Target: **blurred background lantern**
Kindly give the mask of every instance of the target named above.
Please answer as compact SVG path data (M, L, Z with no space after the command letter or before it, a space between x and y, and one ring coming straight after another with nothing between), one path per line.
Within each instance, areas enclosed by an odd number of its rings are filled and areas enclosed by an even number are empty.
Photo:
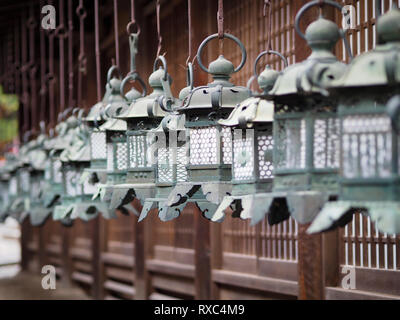
M45 174L46 160L48 155L44 148L44 144L47 139L44 130L44 124L43 123L41 134L36 139L32 141L33 143L32 149L28 152L28 156L30 164L30 183L29 187L30 191L29 204L26 209L29 213L30 221L33 226L42 226L53 210L50 208L45 208L43 202L43 194L45 190L45 182L44 178Z
M287 67L287 60L279 52L268 50L259 54L255 61L253 79L257 78L259 86L264 92L260 95L249 98L240 103L232 112L228 119L218 121L221 125L230 129L233 137L232 158L232 194L225 197L213 216L212 221L220 221L224 218L225 210L230 206L233 210L233 216L245 219L251 218L254 224L264 217L267 210L264 204L269 201L273 178L273 130L274 108L273 102L265 99L280 73L267 66L261 74L257 75L257 63L264 55L271 54L276 55L282 59L285 67Z
M126 121L127 125L128 161L128 167L125 184L115 185L110 208L117 208L129 203L136 197L143 202L148 198L154 198L155 192L155 168L154 164L155 160L154 154L153 137L151 130L156 128L167 113L161 109L158 98L166 95L162 83L163 81L169 83L172 81L167 72L167 64L165 58L161 56L155 60L152 73L149 78L149 84L153 91L149 94L131 103L127 111L116 118ZM163 66L157 67L159 60Z
M304 13L313 6L324 6L329 5L341 10L342 6L335 1L311 1L302 7L296 15L295 26L297 33L306 41L312 51L311 55L304 61L287 67L278 78L270 93L275 103L274 138L274 173L273 192L266 206L269 210L268 219L269 224L279 223L291 216L300 223L307 223L311 222L325 202L336 197L338 192L339 144L339 121L337 117L337 97L333 95L328 95L326 88L333 81L342 76L346 69L346 65L338 61L332 50L342 36L347 48L349 48L344 34L334 22L325 19L322 15L308 26L305 35L299 30L299 23Z
M375 49L361 55L353 60L344 76L331 85L331 92L339 97L339 115L341 127L341 135L340 152L341 156L340 193L339 201L327 203L307 231L311 233L332 229L337 226L343 226L352 219L352 213L361 212L370 216L371 220L375 221L377 230L391 234L400 234L400 176L399 169L400 77L400 10L396 7L377 19L377 44Z
M3 199L4 203L2 208L2 212L0 216L0 221L4 221L11 213L11 206L14 201L18 195L18 181L16 173L19 165L18 159L16 155L12 153L5 153L5 163L3 167L2 166L1 178L4 183L5 188L2 194Z
M236 86L229 81L231 74L239 71L243 66L246 60L246 51L240 40L230 34L224 34L224 37L234 41L241 48L242 58L239 66L235 69L232 63L221 55L206 68L202 63L201 54L206 44L211 40L217 38L217 33L206 38L199 47L197 55L197 60L201 68L212 75L214 81L208 85L194 88L185 99L182 106L177 110L185 116L186 139L189 143L188 176L186 182L179 182L170 195L167 205L172 206L180 205L190 198L190 201L196 202L203 215L210 218L217 206L226 194L231 192L232 136L229 128L221 126L218 121L227 117L236 105L250 96L250 90L244 87Z

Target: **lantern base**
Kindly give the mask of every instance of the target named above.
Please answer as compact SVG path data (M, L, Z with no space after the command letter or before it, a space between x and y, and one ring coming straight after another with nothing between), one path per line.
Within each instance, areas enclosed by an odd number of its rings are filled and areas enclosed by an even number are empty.
M35 206L30 212L30 221L32 226L39 227L44 225L47 220L51 215L52 211L52 209L47 208L40 206Z
M370 217L375 224L376 228L381 232L391 234L400 234L400 201L344 201L327 202L307 231L309 234L331 230L339 226L342 227L351 221L354 213L361 213Z
M223 221L228 208L231 207L233 211L232 216L244 219L251 219L251 225L254 225L261 221L267 215L269 225L276 224L285 220L292 216L298 222L302 224L311 222L318 213L324 204L329 199L329 195L324 193L313 191L303 191L301 192L281 193L277 192L267 193L259 193L243 195L234 195L225 197L211 218L211 221L219 222Z
M139 199L142 204L147 200L145 199L153 198L155 195L155 183L141 183L139 184L122 184L113 186L112 194L109 206L110 209L117 209L127 205L131 202L136 198ZM129 212L130 211L128 207Z
M158 216L160 220L164 222L172 220L178 217L181 213L186 204L184 203L180 205L172 207L168 206L166 198L150 198L145 201L139 218L139 222L146 218L149 212L153 209L158 208Z

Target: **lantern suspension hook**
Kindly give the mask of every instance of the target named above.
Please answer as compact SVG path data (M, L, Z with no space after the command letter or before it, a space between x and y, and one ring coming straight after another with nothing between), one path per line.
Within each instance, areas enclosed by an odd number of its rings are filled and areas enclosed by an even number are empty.
M114 13L114 26L115 50L115 54L116 64L119 68L120 66L119 47L119 42L118 17L118 7L117 0L114 0L114 5L113 9Z
M159 104L162 109L163 110L167 112L172 112L173 110L172 105L174 101L174 100L170 86L170 78L168 74L168 67L167 62L164 56L158 56L155 60L153 66L153 72L155 72L157 68L159 61L162 65L162 69L164 70L164 76L160 78L162 86L163 87L164 95L160 96L157 100Z
M86 73L87 60L85 52L84 37L84 22L87 16L86 10L83 4L83 0L80 0L77 8L76 13L79 18L79 47L80 45L78 60L79 67L78 80L78 87L77 102L80 107L82 103L82 95L83 77Z
M128 35L134 34L139 35L141 31L140 27L136 20L135 15L135 1L133 0L131 0L131 21L128 23L126 28ZM136 32L132 31L133 26L134 27L136 27Z
M300 9L296 15L295 20L295 29L299 36L303 39L307 41L305 34L301 31L300 26L300 21L305 12L311 8L315 6L319 6L320 8L324 5L329 5L341 11L342 11L343 6L337 2L336 1L328 0L315 0L306 4ZM339 32L344 44L346 50L350 59L350 62L353 58L353 56L350 45L346 37L346 34L344 30L340 29Z
M277 51L271 50L267 50L262 52L257 56L257 57L254 64L254 76L256 77L260 76L259 75L257 71L257 65L260 59L265 55L275 55L279 57L283 62L284 66L284 68L288 67L288 62L285 56L279 52Z

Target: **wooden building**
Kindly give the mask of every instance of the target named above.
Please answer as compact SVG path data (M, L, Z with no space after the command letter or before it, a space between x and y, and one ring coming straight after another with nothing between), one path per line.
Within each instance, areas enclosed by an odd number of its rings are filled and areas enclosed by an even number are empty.
M307 226L298 224L292 219L271 227L265 220L253 227L246 221L227 217L223 223L212 223L204 219L193 205L189 204L178 219L162 223L154 213L139 224L135 215L126 216L118 213L118 219L106 220L99 217L87 223L77 219L71 229L49 219L43 227L33 227L26 220L22 227L22 267L39 273L44 264L55 265L61 281L76 283L85 288L96 299L365 299L373 298L396 299L400 297L400 238L376 232L370 220L360 215L354 215L353 222L344 228L311 236L306 234ZM55 111L51 112L49 99L36 94L30 84L23 88L23 65L29 63L29 57L23 57L23 40L29 39L29 27L25 35L20 33L30 15L30 2L34 3L34 18L38 21L33 30L35 46L33 61L39 68L41 61L39 9L43 1L16 1L3 0L0 5L1 79L5 91L14 92L24 98L20 114L21 135L29 128L37 131L39 119L54 126L54 116L60 109L59 68L60 58L57 35L54 44ZM243 41L248 53L248 61L243 69L232 78L236 84L245 85L252 74L253 63L258 54L266 48L268 35L268 19L263 14L264 0L229 0L224 3L224 29ZM161 1L161 17L162 53L166 53L169 72L173 79L173 92L176 96L186 84L185 64L188 54L188 26L187 1L183 0ZM294 17L306 0L272 0L271 47L287 57L290 64L304 60L310 52L304 40L297 36L294 30ZM137 0L135 12L141 30L137 63L140 74L145 80L151 72L157 49L156 1ZM354 6L356 13L356 28L346 31L355 56L373 48L375 40L375 12L373 0L347 0L342 3ZM85 53L87 61L82 103L87 111L96 101L96 85L94 17L94 2L84 0L83 4L87 12L85 23ZM115 56L113 19L114 13L113 0L100 0L101 89L104 94L105 73ZM199 44L207 35L217 32L216 12L218 2L214 0L192 1L192 53L196 52ZM129 47L126 25L130 19L130 0L118 1L120 64L123 75L129 71ZM229 40L225 40L224 56L237 64L240 59L240 53ZM352 268L356 271L356 289L345 289L342 285L343 278ZM79 18L74 17L74 60L78 62L79 45ZM195 85L206 84L209 77L195 64ZM217 41L207 50L205 60L210 62L218 53ZM341 14L329 9L324 10L328 16L340 25L342 18ZM302 28L315 18L318 12L311 10L304 18ZM346 60L341 42L336 49L337 57ZM282 68L281 62L274 58L268 62L278 70ZM39 70L36 76L37 89L41 87L41 75ZM392 1L384 0L382 10L387 11ZM73 78L76 84L78 66L75 62ZM44 32L46 49L49 42L49 35ZM65 90L68 95L67 70L65 76ZM47 66L49 50L45 49L45 62ZM79 0L73 0L74 11L79 4ZM53 2L59 13L59 0ZM65 16L69 1L65 0Z

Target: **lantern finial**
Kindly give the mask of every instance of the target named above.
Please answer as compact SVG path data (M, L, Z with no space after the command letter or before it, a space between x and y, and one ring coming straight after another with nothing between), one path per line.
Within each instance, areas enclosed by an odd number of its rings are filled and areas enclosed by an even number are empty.
M212 61L209 65L209 71L211 75L212 75L214 80L220 80L227 81L230 79L230 75L234 72L234 65L222 55L220 55L216 60Z
M340 38L340 32L338 26L333 22L324 18L320 17L320 18L312 23L307 27L305 35L308 44L311 48L313 50L319 49L323 49L331 51L337 42Z
M379 18L377 22L377 34L379 41L384 43L387 42L391 42L400 41L400 11L398 8L394 8L387 13Z

